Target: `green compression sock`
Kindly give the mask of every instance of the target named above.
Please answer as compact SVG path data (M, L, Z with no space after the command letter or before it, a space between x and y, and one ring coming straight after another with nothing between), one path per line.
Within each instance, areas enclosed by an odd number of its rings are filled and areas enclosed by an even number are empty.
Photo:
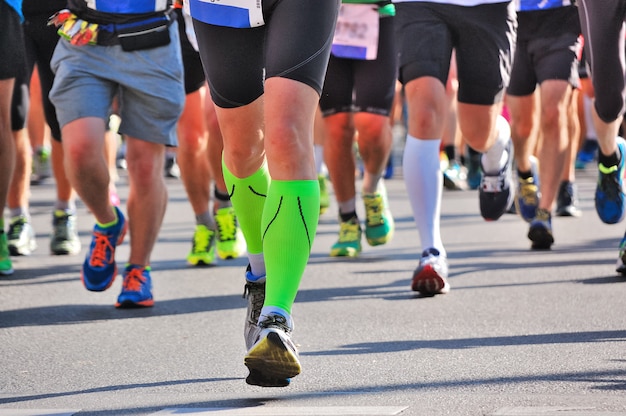
M238 178L231 173L222 161L224 179L229 191L231 201L236 213L238 222L246 240L248 252L252 254L258 254L263 252L262 238L261 233L262 214L270 182L270 176L265 162L257 171L250 176L245 178Z
M263 249L267 273L265 306L274 306L282 308L290 313L303 274L307 263L316 233L319 217L319 182L315 180L303 180L281 181L273 180L268 191L266 204L263 213Z

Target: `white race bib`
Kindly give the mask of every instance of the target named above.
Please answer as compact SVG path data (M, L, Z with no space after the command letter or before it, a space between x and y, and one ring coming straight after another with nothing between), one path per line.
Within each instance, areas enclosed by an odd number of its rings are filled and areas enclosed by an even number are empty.
M262 7L262 0L189 0L190 11L193 18L208 24L238 28L248 28L261 26L265 23L263 18Z
M375 60L377 55L379 32L379 15L375 5L361 4L342 4L340 9L335 31L332 48L332 54L338 57L365 60Z

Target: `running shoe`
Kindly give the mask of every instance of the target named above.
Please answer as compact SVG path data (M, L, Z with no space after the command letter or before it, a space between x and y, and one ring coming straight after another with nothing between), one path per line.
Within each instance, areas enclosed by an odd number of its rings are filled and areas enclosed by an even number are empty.
M102 227L98 224L94 225L92 241L91 240L89 251L83 264L81 278L86 289L92 291L103 291L109 288L113 282L117 274L117 268L115 260L115 248L122 243L127 229L127 221L119 208L114 207L117 215L117 224L107 227Z
M301 370L297 349L291 338L292 329L287 322L287 318L277 313L272 313L261 316L258 324L259 330L256 341L248 351L244 361L250 372L246 380L247 384L265 387L283 387L289 384L291 378L299 374Z
M50 148L42 146L40 147L34 152L32 162L32 168L33 174L31 184L39 184L44 180L52 176L51 159L51 152Z
M524 221L530 222L535 218L537 209L539 202L539 190L535 178L531 176L532 177L526 179L518 178L518 183L515 201L515 212L519 214Z
M60 210L56 210L53 214L52 227L52 233L50 241L50 250L53 255L71 255L78 254L81 249L81 245L76 226L76 215L72 212Z
M195 266L204 265L213 265L215 262L216 240L216 231L210 229L202 224L197 224L192 241L192 248L190 252L187 256L187 262L191 265Z
M619 254L616 265L616 271L621 274L625 276L626 276L626 234L625 234L620 243L619 248Z
M363 193L362 195L366 211L365 232L366 239L370 246L375 246L385 244L392 240L394 232L395 226L393 217L389 209L386 190L384 185L381 181L379 192L373 193Z
M445 294L449 292L450 287L447 281L448 273L448 266L446 258L435 248L431 248L423 252L419 264L413 274L412 283L412 290L427 296L433 296L437 294Z
M9 253L13 256L29 256L37 247L34 231L27 217L23 215L22 215L11 218L7 236Z
M513 213L519 213L523 220L530 223L535 217L540 198L539 186L540 188L538 169L538 159L534 156L530 156L529 158L531 169L531 177L526 179L518 178L518 183L515 200L512 209Z
M513 182L512 177L512 162L513 158L511 141L510 140L505 151L508 157L504 166L497 174L484 173L479 190L479 202L481 214L486 221L493 221L498 219L509 210L514 198L513 192L511 192Z
M115 305L116 308L127 308L152 307L154 303L152 292L152 284L149 266L144 267L128 264L124 270L122 290Z
M265 275L259 277L255 276L251 273L250 265L247 266L246 273L246 285L245 283L243 298L248 301L246 319L244 329L244 337L246 345L246 349L249 350L256 341L258 333L258 321L265 298Z
M536 217L530 224L528 236L532 243L531 248L537 250L549 250L554 242L554 238L552 232L551 219L551 215L549 211L544 209L537 209Z
M624 207L625 203L624 186L624 170L626 155L626 142L620 137L617 138L618 151L620 160L618 165L605 167L602 163L598 163L598 181L595 193L595 206L599 217L605 224L613 224L618 223L623 220L625 212Z
M168 155L166 157L164 168L165 173L165 177L170 178L179 179L181 174L179 166L175 157Z
M451 190L464 190L468 189L467 176L467 168L455 160L449 162L447 168L443 172L443 184L446 189Z
M234 259L243 255L246 249L246 242L237 221L236 215L233 207L225 207L217 210L214 217L217 225L217 250L218 256L222 259Z
M330 256L333 257L357 257L362 250L361 241L362 231L357 217L356 216L347 221L340 221L339 240L331 247Z
M588 163L592 162L597 156L598 148L598 144L597 139L588 139L588 138L584 140L582 147L579 151L576 158L575 165L575 169L584 169Z
M10 255L8 247L7 237L4 231L0 229L0 275L5 276L11 275L14 271L12 267L12 262L10 258Z
M557 196L556 213L557 216L566 217L579 217L582 215L582 211L578 207L577 188L575 183L568 181L562 181L559 187Z
M325 175L318 175L318 178L320 190L320 215L326 212L330 205L330 199L327 182Z

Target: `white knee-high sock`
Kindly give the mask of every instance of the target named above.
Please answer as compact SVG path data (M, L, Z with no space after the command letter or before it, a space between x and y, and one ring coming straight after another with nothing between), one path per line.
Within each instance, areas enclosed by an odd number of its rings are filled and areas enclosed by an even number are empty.
M442 255L446 255L441 238L440 229L440 216L443 180L439 159L439 152L441 140L420 140L408 134L403 156L403 174L408 196L412 207L415 222L419 233L422 250L435 247Z

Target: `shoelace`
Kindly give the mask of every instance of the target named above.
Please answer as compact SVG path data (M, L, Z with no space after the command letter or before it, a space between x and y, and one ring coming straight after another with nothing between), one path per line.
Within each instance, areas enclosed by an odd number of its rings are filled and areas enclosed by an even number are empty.
M538 209L536 213L535 220L538 221L549 223L551 218L550 217L550 213L548 210L542 209Z
M234 214L230 213L224 214L216 215L215 219L217 224L218 229L218 233L220 241L230 241L235 239L237 223Z
M54 228L53 226L54 234L54 238L57 240L64 240L68 239L69 233L69 227L71 227L69 220L69 215L63 215L61 216L55 216L54 221Z
M23 231L26 221L24 218L20 217L10 224L10 225L7 236L9 240L17 240L21 237L20 236Z
M89 263L94 267L102 267L106 264L110 264L113 262L113 258L107 258L107 250L112 252L114 249L107 235L96 231L94 231L95 246L92 251Z
M199 253L206 252L209 248L212 237L212 230L206 229L201 229L194 234L193 253Z
M259 327L264 328L276 328L281 330L287 333L291 332L291 328L287 324L286 318L280 315L276 314L271 314L269 315L264 315L264 319L259 322Z
M265 289L263 283L258 283L248 282L245 284L243 298L246 299L250 299L252 315L248 317L251 324L256 324L259 318L261 310L262 309L265 297Z
M622 191L618 178L618 173L617 169L609 173L603 173L600 177L600 189L606 194L608 198L613 199L617 198Z
M140 291L143 285L147 280L142 273L144 269L142 268L134 268L129 270L124 279L123 284L123 289L126 291Z
M346 222L342 222L340 226L339 238L339 242L349 242L354 241L359 239L359 224L357 223Z
M520 190L520 195L526 205L535 205L538 203L537 192L537 186L532 182L521 181L522 183Z
M365 206L366 210L366 214L368 225L373 226L383 224L382 205L382 196L378 195L364 198Z

